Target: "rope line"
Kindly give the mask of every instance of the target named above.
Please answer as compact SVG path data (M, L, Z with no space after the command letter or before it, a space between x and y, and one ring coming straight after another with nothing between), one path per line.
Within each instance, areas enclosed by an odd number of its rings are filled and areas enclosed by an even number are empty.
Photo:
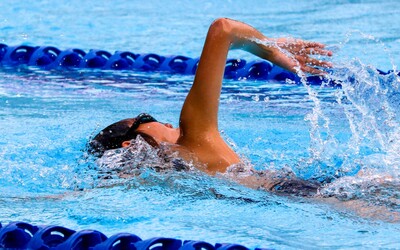
M4 44L0 44L0 63L4 66L14 66L25 65L37 67L48 70L54 69L61 70L71 68L101 69L104 70L132 70L161 72L165 72L175 74L194 75L198 66L199 58L192 58L180 55L164 56L153 53L139 54L127 51L117 51L113 54L104 50L98 50L92 49L87 52L83 50L74 48L70 49L62 50L52 46L30 46L26 45L10 46ZM226 79L243 80L273 80L281 82L285 82L289 80L293 83L300 83L300 79L297 75L267 61L263 60L248 61L241 59L227 59L224 76ZM324 80L318 76L311 76L306 79L309 84L321 85Z
M117 250L121 249L132 250L147 250L152 249L175 250L248 250L249 248L238 244L218 243L214 245L207 242L187 240L183 241L179 239L161 237L157 237L143 240L135 234L127 233L118 233L108 237L101 232L96 230L85 230L77 231L60 226L35 226L25 222L11 222L3 228L0 222L0 249L18 249L41 250L78 250L82 249L103 250ZM255 250L261 250L266 248L255 248Z

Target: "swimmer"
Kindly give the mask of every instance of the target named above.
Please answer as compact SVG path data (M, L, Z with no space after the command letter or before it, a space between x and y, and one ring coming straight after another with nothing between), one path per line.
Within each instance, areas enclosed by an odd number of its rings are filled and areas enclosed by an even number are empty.
M202 170L211 175L218 173L225 173L230 166L241 163L241 159L222 138L218 128L218 108L227 56L230 49L239 49L247 51L259 57L267 60L281 67L298 74L307 74L322 75L327 73L322 69L332 67L331 63L313 58L313 55L331 56L332 52L325 49L324 44L290 38L268 38L254 28L244 23L226 18L221 18L214 21L209 28L192 87L187 95L180 113L179 126L175 128L170 124L160 122L148 114L141 114L134 118L130 118L119 121L105 128L90 141L91 152L100 157L108 150L129 146L132 140L139 135L153 147L157 147L164 142L173 145L173 149L178 156L186 161L195 163ZM275 188L277 182L282 188L282 180L277 181L269 174L261 173L249 178L239 178L239 182L251 187L260 187L260 185L269 190Z

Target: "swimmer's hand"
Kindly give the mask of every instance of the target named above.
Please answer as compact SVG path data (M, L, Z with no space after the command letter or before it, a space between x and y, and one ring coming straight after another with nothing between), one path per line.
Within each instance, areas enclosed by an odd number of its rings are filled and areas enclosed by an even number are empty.
M272 52L270 58L268 58L271 62L300 75L303 73L308 73L316 75L324 75L327 73L320 68L332 68L332 63L322 60L316 58L313 56L332 56L333 53L330 51L325 49L325 45L321 43L301 40L300 39L286 38L279 38L277 39L269 39L265 46Z
M228 19L218 19L223 20L228 34L231 41L231 49L240 49L245 50L288 70L301 75L308 73L318 75L322 75L326 74L323 68L328 68L332 67L332 63L316 58L319 56L332 56L332 52L326 49L325 50L325 45L317 42L305 41L300 39L288 38L271 38L267 37L254 28L244 23Z

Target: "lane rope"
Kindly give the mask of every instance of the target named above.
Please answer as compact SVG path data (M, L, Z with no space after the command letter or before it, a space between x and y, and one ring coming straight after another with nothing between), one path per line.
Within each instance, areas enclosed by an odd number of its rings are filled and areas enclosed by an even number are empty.
M154 72L164 72L174 74L194 75L198 66L199 58L192 58L180 55L164 56L153 53L140 54L127 51L117 51L113 54L104 50L98 50L92 49L87 52L83 50L74 48L62 50L52 46L30 46L26 45L10 46L4 44L0 44L0 64L8 67L24 65L32 66L47 70L80 69L121 70L134 70ZM297 75L267 61L263 60L248 61L241 59L227 59L224 76L226 79L243 80L274 80L280 82L300 83L300 79ZM309 76L306 83L314 85L321 85L325 80L319 76Z
M96 230L85 230L77 231L60 226L37 226L24 222L11 222L3 228L0 222L0 249L18 249L41 250L78 250L82 249L101 250L147 250L152 249L161 250L248 250L248 248L239 244L221 243L212 244L204 241L182 240L173 238L161 237L156 237L143 240L135 234L127 233L118 233L108 237L101 232ZM255 248L255 250L263 250L268 248Z

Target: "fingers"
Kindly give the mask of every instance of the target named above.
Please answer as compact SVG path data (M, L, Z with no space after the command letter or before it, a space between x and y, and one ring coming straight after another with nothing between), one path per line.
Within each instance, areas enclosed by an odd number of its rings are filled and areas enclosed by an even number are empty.
M329 62L321 60L315 59L316 58L307 57L305 61L307 65L313 66L317 66L321 67L330 68L333 66L331 62Z
M321 67L330 68L334 65L332 63L327 61L321 60L307 56L308 55L296 55L294 59L298 61L301 65L307 65L315 67Z
M315 75L321 75L321 76L329 74L327 72L310 66L304 65L306 66L301 67L301 70L306 73L309 73Z
M325 45L321 43L317 42L309 41L303 41L304 43L304 47L307 48L321 48L321 49L325 47Z
M333 55L332 51L326 50L322 48L310 47L306 48L305 48L300 51L300 54L307 55L318 55L327 56L331 56Z
M322 69L312 66L304 64L296 64L296 66L291 67L291 71L299 75L303 75L304 73L308 73L314 75L326 76L328 73Z
M293 54L308 55L313 55L332 56L333 52L325 49L325 44L324 44L317 42L310 41L306 41L299 39L295 39L281 38L277 40L277 44L279 47L284 49Z
M278 48L275 58L279 65L292 71L298 73L300 73L296 71L299 69L305 73L309 73L315 75L327 75L323 68L329 68L334 67L332 63L312 57L313 56L331 56L333 55L332 51L325 49L325 45L321 43L294 39L281 38L277 42ZM277 54L282 56L281 58L276 56ZM283 53L282 49L287 52L288 53Z
M326 75L327 73L322 69L317 68L315 67L329 68L333 67L333 63L321 60L320 60L307 56L298 55L295 58L296 61L297 59L298 65L303 72L308 73L315 75Z
M304 63L301 68L304 72L309 73L315 75L325 75L328 73L327 72L321 69L314 67L332 68L333 66L334 65L330 62L325 61L310 57L309 55L311 55L332 56L333 55L332 51L326 50L324 44L316 42L312 42L306 41L304 43L304 49L299 53L301 53L303 57Z
M299 54L315 55L332 56L333 52L325 49L325 44L324 44L317 42L307 41L303 41L302 47L303 47L299 52L301 53Z

